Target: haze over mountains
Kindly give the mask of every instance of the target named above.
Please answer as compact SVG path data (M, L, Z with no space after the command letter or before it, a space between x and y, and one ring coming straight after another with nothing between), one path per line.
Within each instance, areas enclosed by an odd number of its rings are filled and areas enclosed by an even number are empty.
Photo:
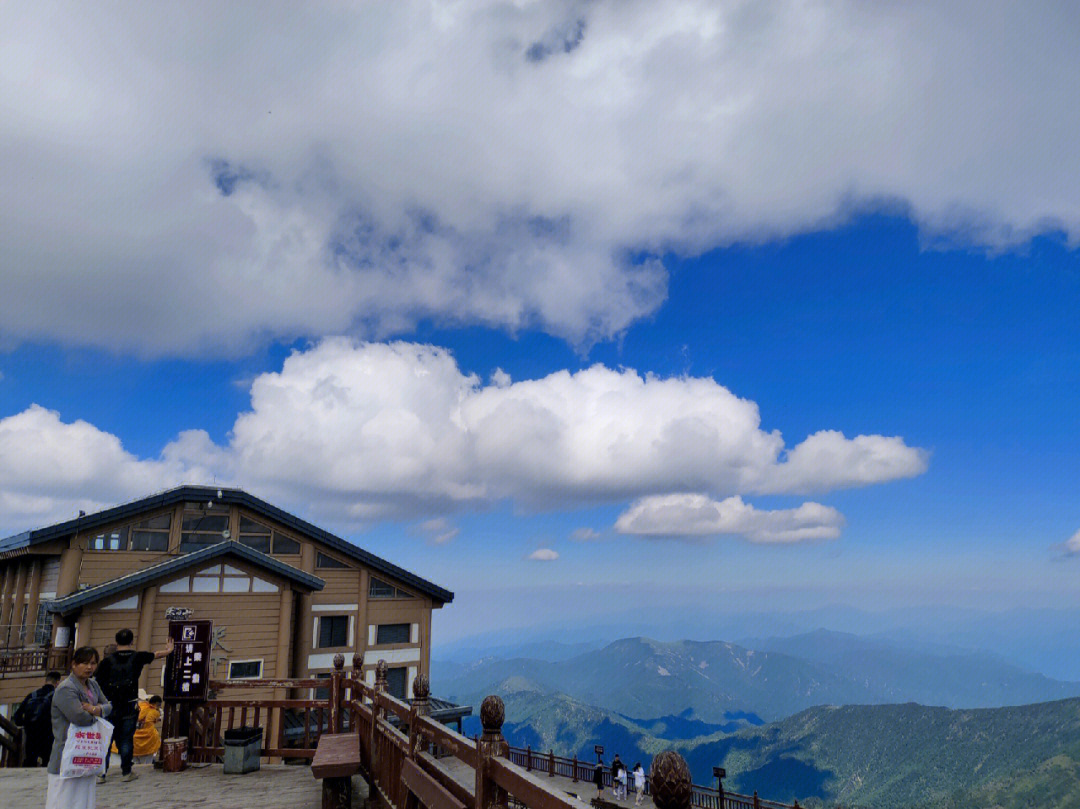
M732 712L743 712L771 722L817 705L916 703L957 708L974 708L1024 704L1080 696L1080 683L1059 681L1020 668L994 655L957 650L917 651L880 640L821 630L802 636L753 640L757 648L721 641L660 642L646 638L626 638L592 651L556 660L483 658L470 664L433 663L433 678L441 695L477 703L486 693L498 693L514 677L541 690L565 694L586 704L627 716L652 718L690 711L693 718L710 723L724 723Z
M803 806L950 809L983 807L1073 809L1080 804L1080 683L1056 680L1020 667L996 655L928 643L915 644L823 630L793 636L752 638L737 642L660 641L642 637L626 638L601 646L534 642L500 650L501 654L527 651L549 659L489 656L468 663L433 661L433 679L438 695L476 705L489 693L501 694L506 704L505 735L511 744L591 759L594 743L631 761L647 761L662 749L675 747L686 757L696 783L711 784L711 767L720 763L730 772L727 789L784 801L798 800Z

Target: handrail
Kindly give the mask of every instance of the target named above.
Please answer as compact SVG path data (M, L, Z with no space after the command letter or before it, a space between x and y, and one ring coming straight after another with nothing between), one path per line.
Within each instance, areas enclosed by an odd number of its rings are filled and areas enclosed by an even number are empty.
M7 718L0 716L0 767L21 767L25 753L25 736L23 728L16 725Z
M414 683L414 700L410 703L387 693L386 662L379 661L373 686L361 677L362 655L355 655L350 676L345 675L343 655L336 655L330 679L212 680L207 684L215 691L230 689L294 690L316 688L326 690L326 699L253 699L216 697L190 709L190 752L196 760L223 755L223 731L234 726L238 714L242 726L251 710L257 726L264 713L271 732L263 743L262 755L313 759L323 733L357 733L362 767L369 779L373 804L380 809L410 805L409 787L401 775L407 759L464 805L483 809L515 803L534 809L582 809L582 802L544 780L539 774L558 775L591 784L595 765L582 760L510 746L500 734L505 710L499 697L487 697L479 713L485 734L472 740L430 718L427 677L419 674ZM791 805L692 784L684 760L668 751L653 760L650 770L668 767L668 773L656 781L655 803L680 809L799 809L797 801ZM474 789L465 786L453 777L440 756L452 756L476 773ZM302 745L290 747L285 743L284 722L288 711L303 712L303 723L293 717L293 742L297 742L302 727ZM653 794L653 780L646 776L645 794ZM604 785L611 784L610 768L603 769ZM324 783L324 799L328 790L339 789L339 785Z

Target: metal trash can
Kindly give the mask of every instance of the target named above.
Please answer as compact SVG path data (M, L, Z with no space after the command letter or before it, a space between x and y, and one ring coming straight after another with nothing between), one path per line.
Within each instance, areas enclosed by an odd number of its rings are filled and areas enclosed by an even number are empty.
M241 727L236 729L226 730L223 735L224 749L224 774L241 774L260 770L260 752L262 744L263 727Z

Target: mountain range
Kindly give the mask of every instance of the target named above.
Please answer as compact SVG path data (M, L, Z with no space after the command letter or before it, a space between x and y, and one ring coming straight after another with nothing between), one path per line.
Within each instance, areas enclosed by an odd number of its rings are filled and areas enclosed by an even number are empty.
M935 648L932 652L905 648L889 641L821 630L793 637L752 640L754 647L720 641L691 641L661 642L642 637L621 639L595 650L557 660L483 658L468 664L432 662L432 677L439 694L456 701L478 704L487 693L496 693L510 678L520 678L542 690L565 694L581 702L627 717L681 716L689 709L691 718L718 725L729 722L732 713L744 713L772 722L817 705L882 704L910 702L956 708L997 707L1055 700L1080 695L1080 683L1060 681L1018 667L992 654Z

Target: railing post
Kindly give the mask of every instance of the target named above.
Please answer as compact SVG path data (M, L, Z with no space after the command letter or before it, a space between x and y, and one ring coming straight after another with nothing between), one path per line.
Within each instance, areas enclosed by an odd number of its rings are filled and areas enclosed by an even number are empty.
M693 789L689 769L683 757L672 750L664 750L652 760L649 777L653 802L658 809L690 809L692 800Z
M423 738L419 731L419 717L430 715L430 687L427 675L418 674L413 681L413 694L414 698L411 708L409 732L409 757L416 757L420 752L423 745Z
M577 784L578 780L578 760L575 752L573 757L572 770L572 782Z
M333 669L330 680L329 704L329 720L328 725L331 733L337 734L342 732L343 681L344 677L344 655L338 652L333 659Z
M388 665L385 660L380 659L377 663L376 670L375 693L373 694L371 720L370 736L371 768L370 775L373 780L373 784L377 784L380 780L378 771L379 759L377 746L378 734L378 725L383 709L379 706L378 697L380 693L385 693L387 686L386 676Z
M500 788L491 776L490 760L507 756L508 746L501 733L505 712L503 701L497 695L489 695L482 702L480 714L483 733L477 744L477 763L475 777L475 809L492 809L503 806L507 803L507 792Z
M753 801L754 809L760 809L760 801L757 790L754 790L753 797Z
M526 764L526 771L531 773L532 767L532 754L531 745L527 745L526 752L527 757Z
M555 766L554 753L552 748L549 752L549 762L548 771L549 777L553 777L555 773Z

